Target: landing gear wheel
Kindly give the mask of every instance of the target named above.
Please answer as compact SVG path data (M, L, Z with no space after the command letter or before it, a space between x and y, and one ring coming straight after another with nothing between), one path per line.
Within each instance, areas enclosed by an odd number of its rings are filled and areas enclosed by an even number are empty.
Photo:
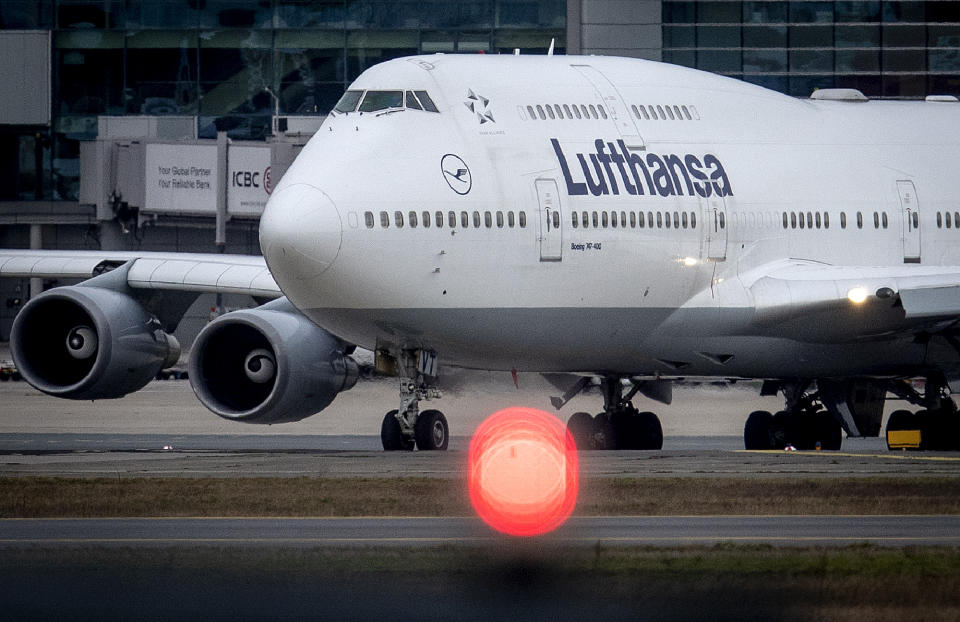
M773 415L767 411L755 411L750 413L746 421L744 428L744 445L746 450L768 450L774 448L773 431Z
M817 415L820 417L818 429L819 429L819 439L822 450L838 451L841 449L843 436L840 424L828 412L824 411Z
M617 448L616 432L612 423L610 415L606 413L599 413L594 417L593 436L593 448L600 450L611 450Z
M416 445L419 450L446 450L448 446L449 436L448 424L444 415L438 410L427 410L420 413L415 424L414 431Z
M569 419L567 423L567 427L575 442L577 449L581 451L591 449L593 449L592 445L594 424L593 417L585 412L575 412Z
M384 451L411 450L414 448L414 443L408 440L403 437L399 422L396 417L398 410L391 410L384 416L381 427L381 440Z

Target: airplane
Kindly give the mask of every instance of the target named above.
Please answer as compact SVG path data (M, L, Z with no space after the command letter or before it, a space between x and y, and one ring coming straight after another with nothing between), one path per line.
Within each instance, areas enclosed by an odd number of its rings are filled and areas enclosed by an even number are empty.
M565 391L550 400L556 408L598 383L604 400L599 414L573 413L567 424L580 449L662 449L663 435L658 416L633 405L637 394L668 404L679 379L761 380L763 395L783 394L783 410L749 412L743 432L746 449L840 449L843 436L879 436L888 393L917 407L891 413L885 434L890 448L955 449L960 447L960 418L950 390L960 391L960 210L955 181L960 153L960 104L954 96L929 96L926 101L870 101L855 89L823 89L802 100L723 76L652 61L596 56L435 55L392 59L368 69L356 79L274 189L259 225L263 258L208 254L0 250L0 275L24 277L94 276L76 286L54 288L28 301L13 324L10 349L24 377L38 390L68 399L116 398L139 389L180 354L170 334L198 292L247 293L265 303L256 309L228 312L203 328L190 350L189 379L200 401L219 416L239 422L269 424L300 420L323 410L359 377L354 348L372 350L377 371L399 377L399 405L382 418L381 439L384 450L446 450L450 432L444 413L419 407L441 387L440 366L543 373Z

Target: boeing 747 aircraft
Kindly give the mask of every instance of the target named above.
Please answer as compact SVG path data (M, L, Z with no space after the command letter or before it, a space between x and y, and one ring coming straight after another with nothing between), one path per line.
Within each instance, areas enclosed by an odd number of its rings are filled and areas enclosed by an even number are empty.
M890 393L916 407L891 413L887 444L938 449L960 447L960 421L949 388L960 389L960 203L956 181L960 156L960 105L954 97L931 97L921 102L869 101L856 90L826 89L800 100L729 78L666 64L608 57L437 55L395 59L373 67L358 77L276 187L260 222L262 257L145 253L0 251L0 275L27 277L94 276L80 285L51 289L27 303L12 327L11 349L24 378L46 394L75 399L117 398L141 388L180 353L170 334L198 292L241 292L271 301L258 308L227 313L205 327L190 350L190 380L199 399L218 416L245 423L289 423L316 414L357 380L356 345L376 352L376 369L400 377L399 404L382 419L383 449L446 449L450 431L444 414L418 406L442 384L438 365L545 373L566 389L556 408L599 379L604 399L598 414L574 413L567 423L580 448L660 449L663 437L657 415L633 407L637 393L669 404L672 381L681 378L761 379L764 394L783 393L783 411L744 413L746 448L840 448L842 436L879 436L885 398Z

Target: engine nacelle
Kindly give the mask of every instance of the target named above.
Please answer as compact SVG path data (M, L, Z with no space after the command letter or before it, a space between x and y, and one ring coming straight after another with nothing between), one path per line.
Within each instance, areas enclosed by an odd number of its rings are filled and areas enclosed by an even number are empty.
M54 288L30 300L16 317L11 331L10 348L19 372L34 388L54 396L73 399L97 399L118 398L142 388L162 369L173 365L180 356L180 347L175 338L162 330L158 320L129 295L110 289L81 285Z
M343 345L334 337L308 320L284 298L255 309L229 312L205 326L194 343L189 360L189 378L196 395L205 406L218 415L227 419L249 423L269 424L297 421L317 413L330 404L339 392L350 389L356 382L359 372L356 362L343 353Z

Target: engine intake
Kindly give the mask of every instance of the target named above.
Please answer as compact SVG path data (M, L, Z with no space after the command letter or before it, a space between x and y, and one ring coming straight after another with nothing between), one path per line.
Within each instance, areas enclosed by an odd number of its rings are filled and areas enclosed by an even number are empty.
M230 312L208 324L194 342L189 363L190 381L197 396L206 407L221 417L241 422L267 424L297 421L319 412L329 405L339 392L350 389L356 382L359 372L356 362L344 354L341 342L298 312L285 298L255 309Z
M163 332L157 319L127 294L109 289L86 286L67 286L47 291L28 302L14 320L10 343L12 355L21 375L38 390L58 397L74 399L97 399L118 398L142 388L162 369L175 363L180 356L180 346L174 337Z

